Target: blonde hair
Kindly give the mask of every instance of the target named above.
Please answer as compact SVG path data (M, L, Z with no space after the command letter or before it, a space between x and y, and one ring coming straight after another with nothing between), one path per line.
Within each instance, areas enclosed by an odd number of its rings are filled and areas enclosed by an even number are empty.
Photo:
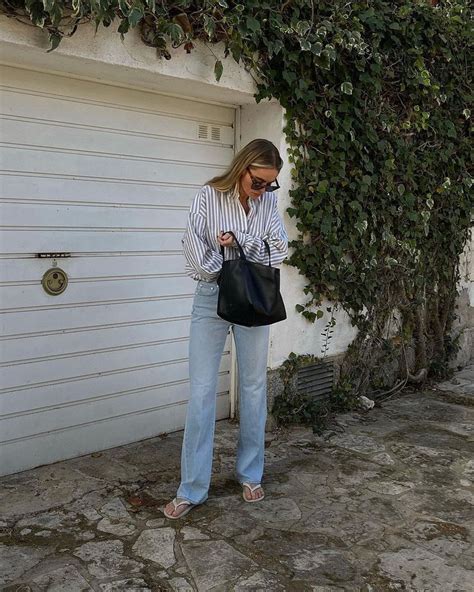
M231 192L234 196L238 196L240 178L246 171L248 167L275 169L279 171L282 168L283 162L277 148L275 147L273 143L265 139L255 139L249 143L235 155L229 167L224 174L215 177L208 181L208 184L217 190L223 192Z

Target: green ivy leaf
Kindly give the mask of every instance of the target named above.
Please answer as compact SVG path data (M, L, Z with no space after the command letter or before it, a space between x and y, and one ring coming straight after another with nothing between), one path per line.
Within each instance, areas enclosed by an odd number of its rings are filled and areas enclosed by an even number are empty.
M322 193L323 194L327 192L329 184L329 181L327 180L323 180L319 182L316 189L318 193Z
M128 19L129 25L132 28L136 27L141 20L143 19L144 15L144 11L142 6L137 6L136 4L131 10L128 15Z
M353 91L353 87L351 83L349 82L343 82L340 87L340 89L343 93L348 95L352 95Z
M216 81L219 82L223 72L223 65L221 60L217 60L215 63L214 70Z
M34 25L43 28L45 24L46 19L46 15L43 9L43 4L36 0L26 0L25 7L27 14L29 14L31 20Z
M204 16L204 31L205 31L207 35L209 40L211 40L214 36L216 28L216 24L213 17L210 16L206 14Z
M297 34L301 36L304 36L311 28L311 23L308 21L304 20L298 22L295 28Z
M129 7L127 4L126 0L118 0L118 5L123 15L127 15L129 11Z
M246 24L247 28L248 29L254 33L258 32L260 29L260 22L252 16L248 16L246 20Z
M54 32L49 35L50 47L47 52L48 53L54 51L59 45L62 39L62 36L56 32Z
M128 32L129 28L129 22L127 19L123 19L125 20L122 20L118 28L118 32L122 35L121 36L123 40L125 34Z
M300 46L302 51L310 51L311 49L311 42L306 39L301 39L300 42Z
M229 47L232 55L234 59L237 63L240 61L242 53L242 49L240 45L236 42L232 42Z
M273 44L273 52L276 56L277 55L282 51L283 51L285 46L281 40L277 39Z
M360 234L364 234L366 231L368 227L368 223L367 220L363 220L361 221L357 221L354 225L354 226Z
M184 37L184 32L182 28L179 24L175 23L169 23L163 28L163 32L169 36L174 44L178 45L183 41Z

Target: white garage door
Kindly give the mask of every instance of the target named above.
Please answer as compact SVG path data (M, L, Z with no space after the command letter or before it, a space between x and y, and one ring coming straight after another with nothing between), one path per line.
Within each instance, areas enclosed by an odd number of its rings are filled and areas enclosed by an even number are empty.
M1 121L1 283L0 287L2 368L0 395L1 469L4 474L183 428L188 394L188 347L190 312L195 283L185 276L181 244L189 204L201 184L223 170L233 157L234 110L230 108L46 74L6 67L2 68ZM218 389L218 418L228 417L229 406L230 360L229 345L223 358ZM56 264L68 274L68 286L61 295L47 295L41 284L42 275ZM68 258L37 258L39 254L70 253Z

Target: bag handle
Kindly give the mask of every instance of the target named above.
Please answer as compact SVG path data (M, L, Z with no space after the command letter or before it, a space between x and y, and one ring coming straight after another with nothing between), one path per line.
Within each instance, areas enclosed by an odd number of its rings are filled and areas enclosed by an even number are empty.
M240 253L240 257L244 260L248 260L247 259L242 247L238 241L235 235L232 231L227 231L226 233L231 235L233 238L238 248ZM264 243L266 248L267 254L268 252L269 265L271 268L271 257L270 248L267 241L263 240ZM225 251L223 246L221 244L220 248L221 254L223 258L224 261L225 259Z

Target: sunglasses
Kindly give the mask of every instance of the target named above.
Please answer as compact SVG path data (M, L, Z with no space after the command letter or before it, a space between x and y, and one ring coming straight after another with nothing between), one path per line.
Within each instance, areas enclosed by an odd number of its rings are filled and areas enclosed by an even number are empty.
M268 192L272 192L280 188L279 183L278 185L278 180L275 180L274 185L258 178L252 175L249 168L247 168L247 172L248 172L251 179L251 188L254 190L260 190L263 188Z

